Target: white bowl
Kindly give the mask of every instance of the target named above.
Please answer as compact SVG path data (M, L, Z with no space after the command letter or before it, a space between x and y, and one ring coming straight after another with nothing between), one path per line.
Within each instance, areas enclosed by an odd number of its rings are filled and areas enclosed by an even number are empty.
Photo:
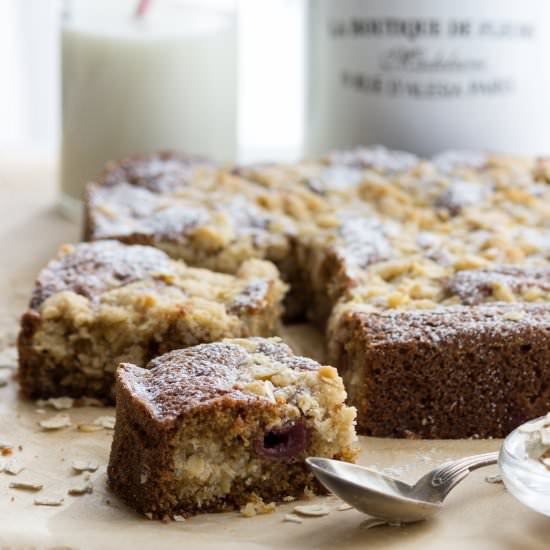
M517 428L506 437L501 449L498 462L504 483L509 492L524 504L536 511L550 517L550 470L538 460L529 456L527 445L531 434L527 430L548 422L547 417L541 417L526 423Z

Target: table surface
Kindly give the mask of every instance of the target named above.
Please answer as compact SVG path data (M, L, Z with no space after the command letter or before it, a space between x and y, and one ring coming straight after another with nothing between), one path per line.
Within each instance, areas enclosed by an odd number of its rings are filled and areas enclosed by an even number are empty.
M0 440L16 445L13 456L25 469L16 476L0 473L0 547L75 548L133 548L138 541L140 548L237 548L241 550L267 548L335 549L340 548L460 549L541 549L550 547L550 520L526 508L505 491L502 485L486 483L485 476L496 473L496 466L474 472L450 494L441 513L431 521L401 527L381 526L367 529L363 523L367 517L353 510L338 511L338 502L332 497L314 499L328 504L333 510L328 516L304 519L302 524L285 523L282 518L296 506L292 502L281 506L272 514L245 518L236 513L201 515L180 523L163 524L143 518L119 502L105 486L105 472L112 432L80 433L75 426L81 422L90 422L102 415L113 415L115 409L88 407L67 410L74 426L49 434L40 429L38 421L53 415L55 411L40 412L36 404L18 399L16 380L11 380L0 391ZM6 157L0 155L0 242L2 254L0 265L0 348L13 345L19 316L26 306L35 275L63 242L78 241L79 225L62 219L56 211L55 166L49 158ZM500 441L419 441L361 438L362 451L359 463L383 469L405 481L411 481L441 461L499 448ZM71 472L71 462L76 459L95 459L101 466L91 477L94 493L73 497L66 493L80 478ZM284 335L297 350L315 355L321 336L305 325L286 329ZM36 494L8 488L11 481L39 480L45 487ZM34 498L63 497L65 502L59 507L35 506ZM0 363L8 361L9 349L0 358Z

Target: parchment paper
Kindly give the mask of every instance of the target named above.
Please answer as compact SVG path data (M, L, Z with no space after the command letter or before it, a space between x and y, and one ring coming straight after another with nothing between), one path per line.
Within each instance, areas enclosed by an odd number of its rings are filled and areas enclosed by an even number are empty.
M15 444L13 456L26 468L16 476L0 473L0 548L113 548L122 549L223 548L243 550L266 548L332 549L337 548L464 549L545 549L550 547L550 520L521 505L498 484L487 484L485 476L496 473L496 467L476 471L451 493L441 514L432 521L401 527L382 526L369 529L360 527L367 517L353 510L337 511L339 502L332 497L318 497L312 501L326 502L333 510L329 515L318 518L304 518L301 524L283 522L284 517L297 503L282 504L273 514L245 518L236 513L203 515L181 522L166 524L145 519L122 504L105 487L105 472L112 432L80 433L75 425L90 422L101 415L114 415L114 409L90 407L67 410L74 426L47 434L38 425L39 421L54 415L56 411L37 412L39 406L18 399L16 380L10 380L0 391L0 441ZM63 220L55 211L54 165L49 158L0 158L0 347L12 345L17 329L17 318L26 306L35 275L61 243L79 240L79 226ZM379 468L405 481L412 481L441 461L466 455L498 449L501 441L415 441L361 438L362 452L359 463ZM308 326L297 326L286 330L284 336L297 351L319 357L323 337ZM66 492L83 477L72 473L71 462L78 459L95 460L101 466L91 477L94 493L70 497ZM37 494L8 488L11 481L39 480L45 487ZM60 507L35 506L34 498L65 498Z

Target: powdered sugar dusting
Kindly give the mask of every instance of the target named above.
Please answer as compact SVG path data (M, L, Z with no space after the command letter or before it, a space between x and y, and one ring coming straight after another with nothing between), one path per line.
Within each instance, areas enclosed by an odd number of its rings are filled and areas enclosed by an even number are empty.
M391 244L386 235L390 229L376 219L359 217L344 220L339 229L342 243L338 248L338 252L345 258L349 266L364 267L376 261L389 258L392 252Z
M482 351L481 343L493 338L503 339L524 333L527 327L550 330L550 305L518 304L509 304L496 303L474 306L457 306L439 307L428 310L389 310L382 313L356 313L374 345L414 342L424 342L440 345L452 341L464 346L472 345L472 341L478 342ZM508 322L505 315L513 311L522 311L526 314L517 322Z
M373 168L389 172L400 172L408 170L414 167L420 159L411 153L389 149L379 145L367 148L359 148L349 151L337 151L330 154L329 159L330 164L353 166L364 168Z
M481 169L487 162L487 154L479 151L455 150L449 150L437 155L432 158L432 162L438 169L444 173L450 173L459 168Z
M446 291L452 295L458 296L463 304L474 305L488 300L495 299L495 289L499 285L509 289L518 299L527 289L535 287L545 292L550 292L550 268L525 268L514 266L501 266L492 270L466 270L456 273L445 285Z

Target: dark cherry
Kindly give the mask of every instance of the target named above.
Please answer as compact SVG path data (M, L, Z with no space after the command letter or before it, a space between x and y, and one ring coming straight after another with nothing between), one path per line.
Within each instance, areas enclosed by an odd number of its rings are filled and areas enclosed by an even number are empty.
M304 420L298 420L295 422L271 429L262 436L254 441L254 450L263 457L270 460L290 460L301 453L306 449L308 442L308 429Z

